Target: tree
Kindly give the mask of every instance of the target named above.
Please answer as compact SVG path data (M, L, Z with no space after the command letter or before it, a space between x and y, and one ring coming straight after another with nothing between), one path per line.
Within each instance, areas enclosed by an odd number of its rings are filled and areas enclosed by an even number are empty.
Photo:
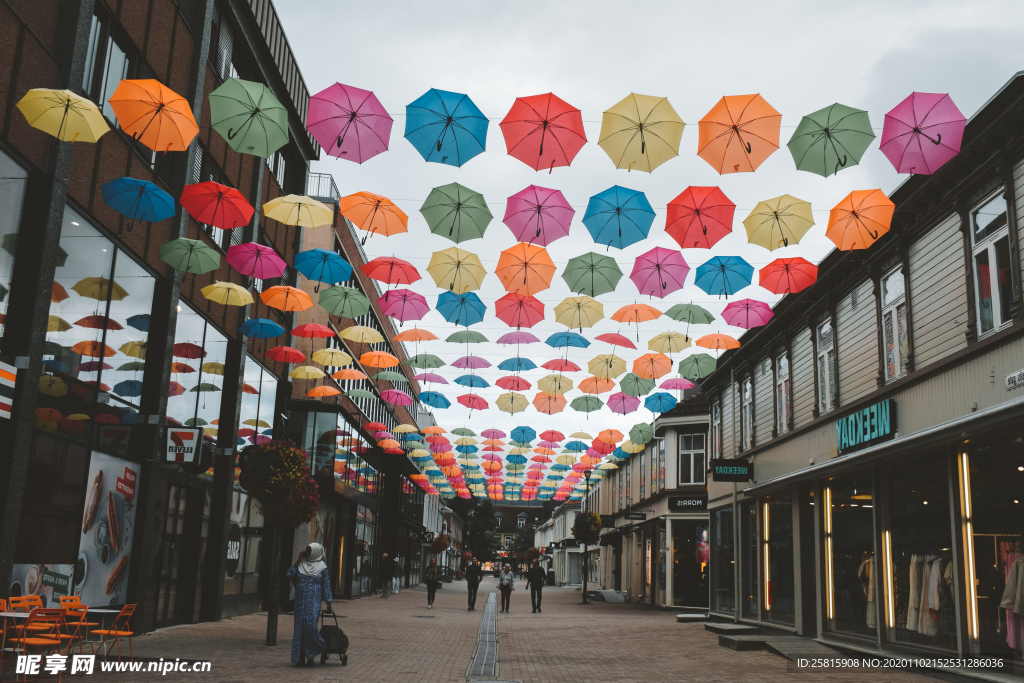
M530 549L534 547L536 525L529 525L517 531L512 550L517 559L521 556L530 558L527 560L531 562L533 558L528 556Z
M499 542L497 532L497 520L495 516L493 503L488 499L481 500L473 498L471 499L454 499L447 502L452 509L466 520L466 529L464 539L464 547L483 563L496 559L499 549Z

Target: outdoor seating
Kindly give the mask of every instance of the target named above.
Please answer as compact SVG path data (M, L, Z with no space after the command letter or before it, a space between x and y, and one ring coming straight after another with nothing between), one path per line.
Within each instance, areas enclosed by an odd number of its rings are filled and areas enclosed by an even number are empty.
M17 634L9 641L19 650L19 654L36 654L44 656L61 650L61 631L64 621L64 610L59 608L35 608L30 613L25 624L19 629ZM3 679L10 664L17 657L10 657L4 666L0 679Z
M129 604L122 607L109 628L103 629L94 629L91 634L102 636L101 640L95 643L94 654L107 647L103 654L104 658L108 656L111 649L116 649L119 663L121 661L120 644L120 639L126 639L129 647L129 660L134 662L131 640L133 633L130 629L129 622L136 608L136 604ZM112 644L107 643L112 640Z

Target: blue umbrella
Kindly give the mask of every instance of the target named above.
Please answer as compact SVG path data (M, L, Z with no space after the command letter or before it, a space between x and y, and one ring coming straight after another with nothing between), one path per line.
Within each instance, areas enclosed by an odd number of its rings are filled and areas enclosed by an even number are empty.
M147 314L139 314L128 317L126 321L127 325L141 331L147 332L149 331L151 315Z
M266 429L261 432L259 433L267 436L271 436L273 432L272 428L268 429Z
M526 371L534 369L538 366L533 361L527 358L513 357L503 361L497 366L499 370L511 372Z
M310 280L332 284L349 280L353 272L352 266L337 253L317 248L297 253L294 262L295 268ZM318 291L319 285L314 287L314 292Z
M459 295L449 291L443 293L439 296L436 308L448 322L458 325L469 326L481 322L486 311L486 306L474 292L467 292Z
M608 457L613 458L620 460L624 460L629 458L630 456L621 449L621 447L617 447Z
M478 452L478 447L473 445L456 445L456 451L460 453L472 454Z
M584 452L588 449L588 445L584 442L580 441L571 441L566 443L564 447L565 450L576 452Z
M239 327L237 331L246 336L256 338L273 338L282 335L285 331L283 327L268 319L257 318L248 320Z
M122 424L132 425L136 424L138 415L138 413L132 412L128 412L121 416Z
M754 269L742 258L735 256L717 256L710 259L697 268L695 283L699 288L711 295L723 295L728 296L750 285Z
M138 380L125 380L114 385L113 392L118 395L126 397L137 397L141 396L142 390L142 382Z
M472 158L483 152L485 148L488 120L467 95L432 89L407 106L405 136L425 160L459 167Z
M488 382L479 376L473 375L462 375L454 380L455 383L470 388L485 388L490 386Z
M451 405L450 401L443 395L438 392L430 391L424 391L419 394L419 398L420 402L435 408L445 409L450 407Z
M70 369L67 364L57 360L44 360L43 363L46 366L64 373L71 373Z
M173 216L175 212L175 203L171 196L149 181L127 177L123 177L105 184L101 188L103 199L106 204L129 219L156 222Z
M579 334L570 332L561 332L550 336L545 343L553 347L571 347L586 348L591 344L588 340Z
M513 429L511 433L511 438L518 442L529 442L537 438L537 432L532 428L528 426L520 426Z
M614 186L590 198L583 221L595 243L608 245L623 249L647 237L655 217L655 213L644 193L619 186Z
M649 410L656 413L663 413L675 407L677 403L677 399L670 394L665 392L657 392L645 398L645 407Z

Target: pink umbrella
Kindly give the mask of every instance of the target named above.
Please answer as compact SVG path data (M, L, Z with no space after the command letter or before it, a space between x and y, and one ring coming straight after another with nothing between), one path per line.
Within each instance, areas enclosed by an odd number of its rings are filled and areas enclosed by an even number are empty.
M413 379L420 381L442 384L448 384L448 381L443 377L435 373L431 373L421 373L414 376Z
M272 437L265 435L257 435L254 439L254 445L262 445L271 441Z
M637 257L630 278L636 285L640 293L663 299L668 294L682 288L689 270L681 252L657 247Z
M670 390L684 390L691 389L695 387L694 383L684 378L670 378L659 385L659 388Z
M555 449L560 447L559 443L552 441L540 441L537 446L539 448L548 448Z
M229 247L225 259L239 273L253 277L260 280L278 278L283 274L286 264L272 248L251 242Z
M545 246L556 240L569 234L570 225L575 212L560 191L532 185L508 198L503 222L507 225L518 241Z
M383 106L372 92L336 83L311 97L308 104L307 128L330 156L361 163L387 150L393 121Z
M488 429L483 431L481 435L485 438L503 439L507 436L503 431L496 429Z
M399 406L408 406L412 404L412 398L406 393L400 390L394 389L389 389L382 392L381 396L384 401Z
M947 94L915 92L885 115L880 148L899 173L931 174L959 153L966 124L966 119Z
M595 337L596 340L607 342L613 345L631 349L636 349L636 347L632 341L620 334L616 333L604 333Z
M749 329L765 325L774 315L769 305L763 302L750 299L743 299L729 303L723 311L722 316L726 323L733 326Z
M447 443L435 443L431 444L429 450L433 453L443 453L447 452L451 449L451 445Z
M525 331L514 331L502 335L497 341L498 344L508 345L515 344L527 344L541 341L537 337L530 333Z
M462 369L476 369L487 368L491 366L491 363L485 359L477 356L470 355L462 357L451 363L451 366Z
M532 387L531 383L527 380L513 375L500 378L494 383L498 386L509 391L523 391Z
M487 409L488 405L487 401L481 397L474 394L467 394L458 397L457 401L464 406L470 408L470 410L482 410Z
M618 392L610 396L607 402L608 407L614 412L624 415L636 411L640 404L640 398L632 397L622 392Z
M388 292L378 299L378 305L385 314L404 323L408 320L420 320L431 309L424 296L407 289L396 289Z

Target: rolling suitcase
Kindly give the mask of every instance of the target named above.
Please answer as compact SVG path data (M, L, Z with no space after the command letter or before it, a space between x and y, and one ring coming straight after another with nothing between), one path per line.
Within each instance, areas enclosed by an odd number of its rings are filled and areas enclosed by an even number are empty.
M320 616L320 633L325 642L325 654L328 659L330 654L338 654L343 665L347 665L348 658L347 651L349 644L349 639L340 628L337 621L337 615L332 612L321 611ZM326 616L330 616L334 619L334 624L326 624L325 621Z

